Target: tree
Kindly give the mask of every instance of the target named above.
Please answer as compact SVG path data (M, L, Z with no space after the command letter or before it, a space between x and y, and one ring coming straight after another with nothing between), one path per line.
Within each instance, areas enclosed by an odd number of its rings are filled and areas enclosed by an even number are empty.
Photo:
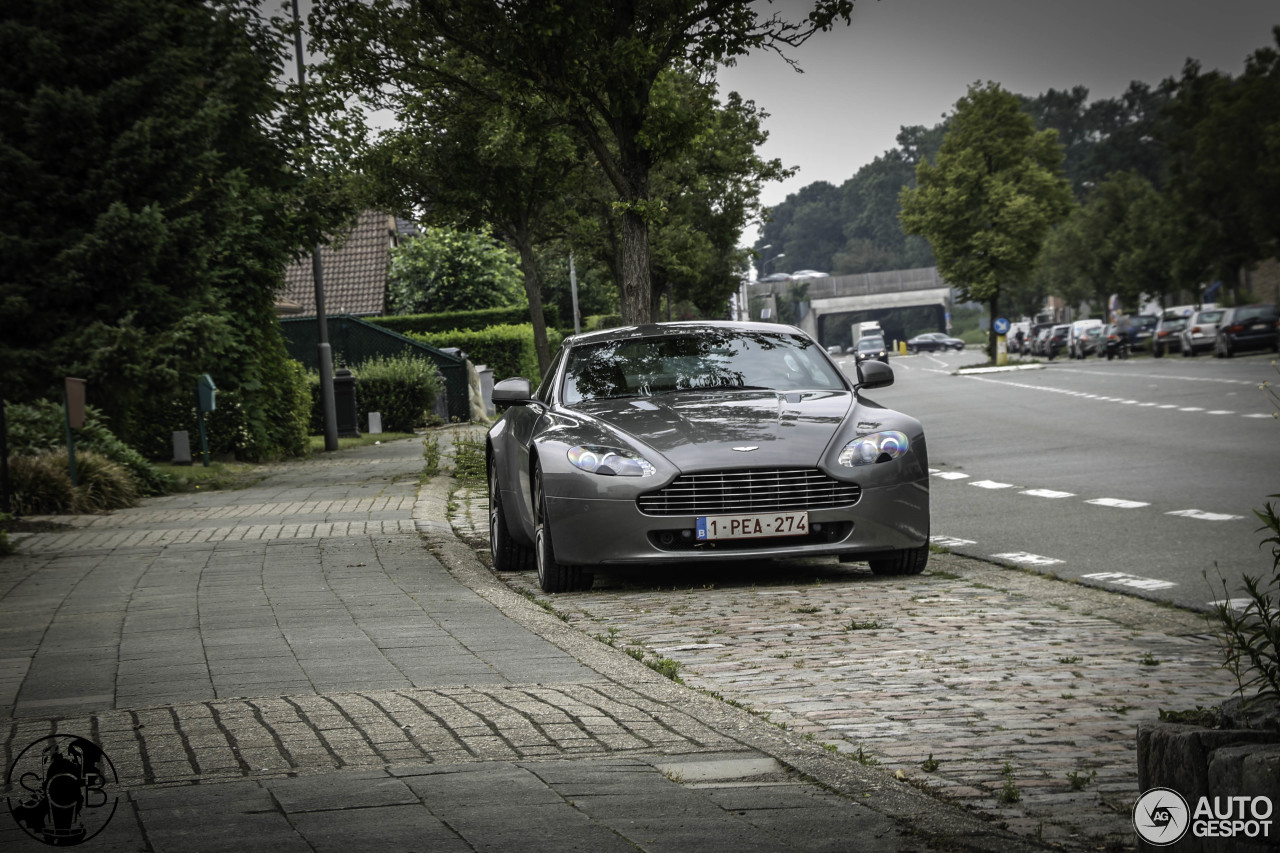
M333 87L358 94L373 106L395 111L399 126L381 133L356 162L372 204L408 212L437 225L488 229L509 243L518 254L540 368L546 371L551 357L544 316L536 246L563 235L587 156L569 127L546 103L519 80L487 68L461 52L437 44L434 51L422 49L423 32L401 23L399 10L358 4L317 15L318 44L333 54L324 67Z
M649 229L662 216L662 206L653 199L651 181L655 166L686 148L692 127L667 121L671 116L655 108L654 92L662 73L686 65L696 73L712 76L716 65L757 49L780 51L801 45L815 33L851 18L853 0L813 0L811 11L799 21L787 21L780 12L767 15L747 0L641 0L631 3L601 3L591 0L549 3L538 0L447 0L411 5L382 0L372 4L384 22L419 35L421 51L443 44L479 61L485 68L525 82L575 128L616 193L615 207L620 217L619 263L624 321L643 322L651 311ZM384 50L385 41L357 39L362 49ZM341 50L342 25L329 42ZM348 21L351 2L339 4Z
M523 300L518 255L484 233L461 231L446 227L426 227L424 235L409 238L392 250L388 280L388 301L392 312L403 314L434 313L513 306Z
M917 188L902 191L901 220L905 231L928 238L944 278L960 290L964 301L985 301L993 318L999 316L1001 291L1030 275L1048 230L1067 215L1073 198L1061 171L1063 153L1055 130L1036 132L1031 118L1019 109L1018 98L993 83L971 86L950 117L950 127L934 164L923 160L917 170ZM996 343L993 336L987 348L994 361Z
M1169 195L1181 215L1202 275L1218 275L1235 286L1244 267L1280 253L1280 226L1274 209L1280 190L1280 50L1264 47L1248 58L1244 74L1234 79L1220 72L1201 73L1198 63L1188 62L1179 81L1169 81L1164 88L1173 95L1163 133L1171 153ZM1280 26L1273 33L1280 47Z
M87 378L90 401L103 410L119 436L138 445L150 439L168 447L171 430L191 428L189 421L172 422L165 407L189 410L196 376L208 371L222 391L218 416L225 449L250 457L302 451L305 441L285 415L296 389L273 312L274 295L291 254L337 224L345 209L337 187L314 176L299 159L306 147L278 81L288 41L247 3L127 0L91 7L68 0L13 5L0 22L0 234L6 260L0 273L0 373L9 399L33 400L53 393L65 375Z

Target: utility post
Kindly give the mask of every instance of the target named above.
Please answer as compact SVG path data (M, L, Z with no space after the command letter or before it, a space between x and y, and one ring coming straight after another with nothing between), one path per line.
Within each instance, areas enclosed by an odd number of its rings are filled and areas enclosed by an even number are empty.
M320 398L324 425L325 451L336 451L339 447L333 379L333 359L328 336L323 284L323 265L319 246L314 246L312 253L312 260L318 340L317 357L320 382ZM292 13L295 27L294 36L298 84L304 110L306 105L305 78L305 68L303 56L302 30L298 8L298 0L292 0ZM304 113L303 120L304 139L309 147L311 142L308 117Z

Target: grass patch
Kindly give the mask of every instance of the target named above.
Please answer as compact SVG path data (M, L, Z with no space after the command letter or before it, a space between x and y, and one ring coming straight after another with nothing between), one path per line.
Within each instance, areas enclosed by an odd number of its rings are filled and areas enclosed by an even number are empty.
M486 449L484 436L475 434L458 435L454 445L453 471L455 479L468 482L487 482Z
M169 479L172 485L172 491L178 493L245 488L261 480L264 476L259 467L251 463L235 462L211 462L208 467L198 464L189 465L156 464L156 468Z
M338 438L338 451L415 437L413 433L393 432L385 432L380 434L362 434L358 437L348 438L342 437ZM313 435L308 438L310 453L315 454L325 452L325 435Z

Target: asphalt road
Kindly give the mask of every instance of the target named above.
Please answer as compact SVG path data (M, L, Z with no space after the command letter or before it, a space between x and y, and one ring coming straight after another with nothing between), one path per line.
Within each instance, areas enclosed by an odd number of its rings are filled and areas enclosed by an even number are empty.
M1059 359L1041 369L956 375L955 370L985 360L981 352L890 357L896 384L868 395L879 403L918 417L925 426L934 478L931 492L933 541L964 555L1026 566L1107 588L1201 609L1224 596L1219 570L1235 597L1243 574L1270 576L1270 547L1260 549L1260 523L1252 511L1280 490L1280 425L1272 415L1274 406L1258 385L1278 379L1271 352L1222 361L1213 357L1075 361Z

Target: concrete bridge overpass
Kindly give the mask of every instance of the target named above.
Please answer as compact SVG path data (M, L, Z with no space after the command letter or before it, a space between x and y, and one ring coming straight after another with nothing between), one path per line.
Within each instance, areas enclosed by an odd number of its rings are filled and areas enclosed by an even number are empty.
M825 346L850 344L851 325L870 320L878 320L890 340L904 340L922 332L943 331L952 308L952 288L939 275L936 267L922 268L791 281L751 283L747 288L751 297L772 297L771 303L789 301L791 285L807 283L806 301L796 304L800 327Z

